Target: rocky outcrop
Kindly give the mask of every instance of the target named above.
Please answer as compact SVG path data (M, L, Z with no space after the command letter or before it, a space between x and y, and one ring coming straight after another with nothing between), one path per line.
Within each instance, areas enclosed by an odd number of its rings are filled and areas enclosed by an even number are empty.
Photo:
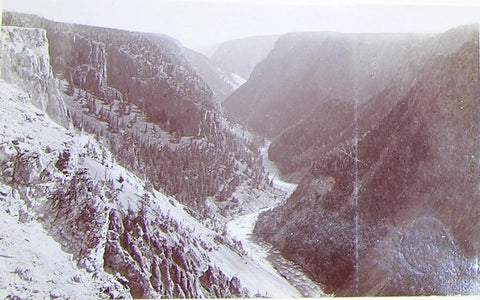
M217 298L224 298L229 297L232 295L243 295L241 288L240 282L237 277L233 277L229 280L218 268L209 267L202 275L199 279L202 286L204 288L211 293L211 295Z
M162 35L141 33L55 22L34 16L6 12L3 17L3 23L9 25L44 28L47 32L52 68L56 76L68 82L69 93L73 94L75 88L90 91L110 104L116 100L138 106L148 117L151 122L162 123L163 129L174 132L179 135L193 136L201 125L204 113L215 105L213 93L206 82L198 75L183 54L183 48L175 40Z
M48 113L51 118L63 126L68 126L69 122L64 101L58 90L56 82L53 76L50 64L49 50L49 46L45 30L34 28L24 28L3 26L2 29L0 39L2 50L0 54L0 77L7 82L13 83L28 90L31 95L31 101L35 106Z
M56 61L64 59L71 59L73 60L71 65L74 66L71 71L67 76L72 85L76 86L100 96L105 94L107 87L107 62L105 45L99 42L90 41L78 34L74 34L72 44L71 42L72 51L70 52L71 58L59 56Z

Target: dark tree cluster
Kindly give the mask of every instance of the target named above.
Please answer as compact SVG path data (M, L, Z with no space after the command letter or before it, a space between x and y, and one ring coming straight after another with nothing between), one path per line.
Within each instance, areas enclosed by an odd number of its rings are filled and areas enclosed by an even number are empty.
M270 184L261 160L258 142L240 138L222 129L221 118L217 112L205 111L200 125L195 136L185 137L167 134L158 124L150 123L138 107L128 108L129 115L122 110L125 102L117 101L110 105L87 92L77 91L76 100L68 103L74 126L96 135L98 139L106 141L115 156L121 164L152 183L155 188L173 196L199 213L196 217L208 217L205 201L208 197L214 197L217 202L225 202L222 207L227 210L238 206L238 200L232 198L232 194L243 181L249 180L253 186L261 187ZM164 140L170 136L169 141Z

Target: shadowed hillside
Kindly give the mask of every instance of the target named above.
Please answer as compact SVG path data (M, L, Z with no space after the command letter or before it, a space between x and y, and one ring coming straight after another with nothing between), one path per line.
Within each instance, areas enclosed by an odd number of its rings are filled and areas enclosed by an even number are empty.
M472 269L473 259L479 254L478 239L475 234L479 225L478 219L478 119L478 31L476 27L471 37L458 51L434 55L427 59L418 73L412 87L374 127L359 136L357 153L354 140L347 140L326 152L317 149L309 170L292 196L286 204L261 216L256 226L256 233L280 248L285 255L301 264L317 280L325 284L327 289L339 295L414 295L474 293L472 282L477 273Z

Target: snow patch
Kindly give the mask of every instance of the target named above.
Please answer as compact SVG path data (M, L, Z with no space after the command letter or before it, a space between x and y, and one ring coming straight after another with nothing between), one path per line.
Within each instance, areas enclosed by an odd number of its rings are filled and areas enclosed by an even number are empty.
M231 87L232 91L234 91L236 90L247 81L245 79L239 75L236 74L232 72L225 72L225 73L223 76L223 81Z

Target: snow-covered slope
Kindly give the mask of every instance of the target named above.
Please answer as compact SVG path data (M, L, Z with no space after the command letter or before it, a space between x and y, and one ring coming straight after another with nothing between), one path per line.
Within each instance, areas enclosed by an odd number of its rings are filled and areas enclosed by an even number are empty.
M29 222L25 204L15 200L15 196L9 201L5 201L4 195L10 195L11 188L2 184L0 187L2 196L0 218L0 275L0 297L4 299L10 297L18 296L23 299L31 298L84 297L98 297L98 292L106 283L100 279L94 278L93 274L77 268L70 255L61 250L61 246L52 239L38 222Z
M0 138L0 202L1 210L0 243L1 267L0 288L0 296L18 296L23 298L36 297L65 297L86 296L97 297L101 294L101 290L112 286L121 291L121 286L110 276L104 273L100 276L78 269L71 255L63 251L60 244L50 236L36 216L34 210L42 205L48 195L47 191L55 188L55 181L47 182L43 179L49 176L55 167L58 149L62 149L65 142L72 139L71 133L51 121L42 111L31 104L31 95L17 87L0 80L0 112L2 116L0 127L2 131ZM37 194L41 189L45 189L42 198ZM53 174L60 183L62 180L61 176Z

